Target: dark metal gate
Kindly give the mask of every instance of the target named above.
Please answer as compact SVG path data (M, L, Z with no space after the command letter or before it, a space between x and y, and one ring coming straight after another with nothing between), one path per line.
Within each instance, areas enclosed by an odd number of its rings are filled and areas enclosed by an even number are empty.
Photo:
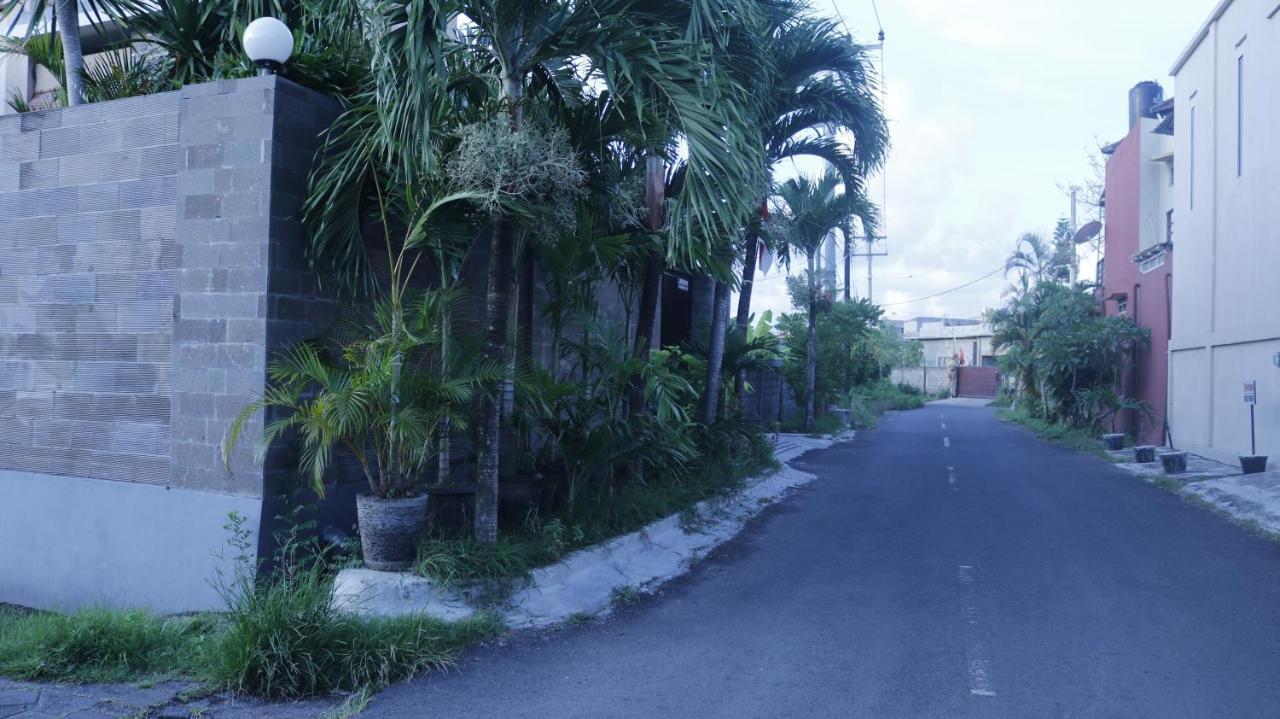
M960 397L995 398L998 392L999 380L998 368L994 367L960 366L956 368L956 394Z

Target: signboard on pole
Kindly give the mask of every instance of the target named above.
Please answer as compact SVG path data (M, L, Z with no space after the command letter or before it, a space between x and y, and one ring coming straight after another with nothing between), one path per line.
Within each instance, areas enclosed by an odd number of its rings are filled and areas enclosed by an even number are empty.
M1256 380L1244 383L1244 387L1243 398L1245 403L1251 405L1256 405L1257 401L1257 395Z

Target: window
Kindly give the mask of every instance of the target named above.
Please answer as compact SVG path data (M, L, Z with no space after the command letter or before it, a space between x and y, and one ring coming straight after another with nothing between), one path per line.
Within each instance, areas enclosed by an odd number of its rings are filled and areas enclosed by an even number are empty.
M1122 316L1127 315L1128 305L1127 299L1118 299L1117 302L1117 315Z
M1195 192L1196 142L1196 128L1197 111L1195 107L1190 108L1189 139L1190 144L1189 161L1189 179L1188 183L1189 193L1189 205L1190 209L1194 209L1195 205Z
M950 356L944 355L940 355L936 357L936 366L940 368L945 368L949 367L950 363Z
M1166 260L1166 252L1161 252L1156 255L1141 262L1140 267L1141 273L1145 274L1164 265Z
M1172 208L1166 212L1166 242L1172 243L1173 239L1173 228L1174 212Z
M1236 151L1237 168L1237 177L1241 177L1243 172L1244 114L1244 56L1240 55L1237 59L1237 104L1236 108L1237 118L1237 144Z

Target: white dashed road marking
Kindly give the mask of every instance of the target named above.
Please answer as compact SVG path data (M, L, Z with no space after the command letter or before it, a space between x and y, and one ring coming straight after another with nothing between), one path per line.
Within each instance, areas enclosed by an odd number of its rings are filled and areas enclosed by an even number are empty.
M984 648L979 638L979 621L975 598L975 579L973 567L968 565L959 565L958 570L961 594L961 610L964 623L966 667L969 681L969 690L971 695L988 697L996 695L992 683L990 663L986 657Z
M948 480L949 484L953 490L958 490L955 470L953 466L948 466L947 469L948 476Z
M950 441L949 437L944 437L943 439L943 443L944 447L950 447Z

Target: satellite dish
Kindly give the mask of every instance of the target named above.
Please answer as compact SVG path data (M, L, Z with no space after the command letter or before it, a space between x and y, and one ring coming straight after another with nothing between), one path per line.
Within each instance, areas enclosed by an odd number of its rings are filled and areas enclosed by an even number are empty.
M1099 235L1103 227L1101 221L1091 221L1080 228L1073 237L1073 243L1077 245L1091 240Z

